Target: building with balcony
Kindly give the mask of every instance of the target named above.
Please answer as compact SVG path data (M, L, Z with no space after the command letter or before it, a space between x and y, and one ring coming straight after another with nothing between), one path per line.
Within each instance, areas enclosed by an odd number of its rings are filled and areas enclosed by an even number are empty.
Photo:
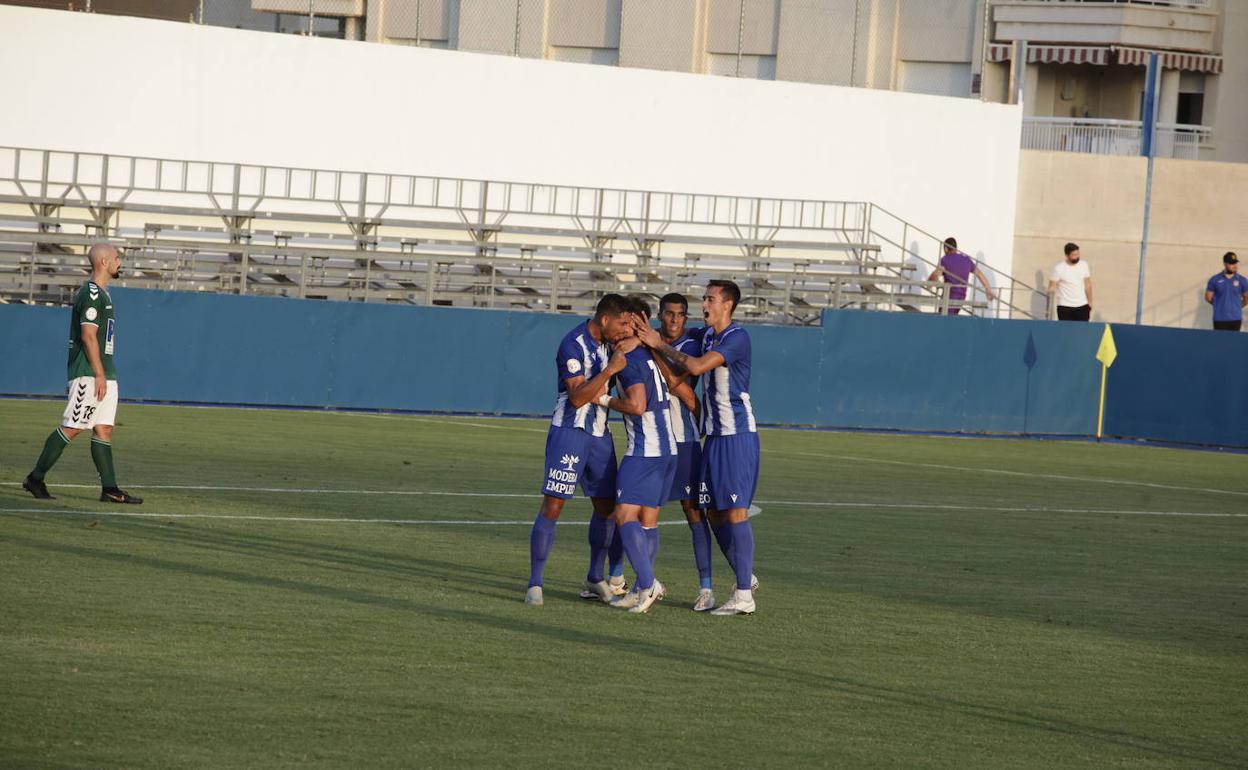
M0 0L7 3L146 16L226 26L575 62L726 76L884 89L1010 102L1021 92L1025 110L1023 148L1121 155L1140 154L1145 65L1150 52L1161 57L1158 153L1167 157L1248 162L1248 29L1248 0Z
M1167 157L1248 161L1248 107L1241 95L1248 92L1248 3L1220 0L993 0L989 9L990 40L985 51L985 98L1004 101L1010 99L1010 81L1020 85L1025 113L1024 148L1130 155L1140 153L1146 63L1150 53L1158 53L1160 66L1158 153Z
M1234 96L1248 93L1248 3L1243 0L313 0L320 16L345 18L344 33L372 41L704 74L889 89L1000 101L1011 101L1020 83L1026 116L1022 144L1026 148L1128 155L1140 153L1145 66L1150 52L1161 56L1158 154L1169 157L1248 162L1248 100ZM250 0L254 10L287 15L307 11L305 0ZM1012 59L1022 43L1025 61L1016 66Z

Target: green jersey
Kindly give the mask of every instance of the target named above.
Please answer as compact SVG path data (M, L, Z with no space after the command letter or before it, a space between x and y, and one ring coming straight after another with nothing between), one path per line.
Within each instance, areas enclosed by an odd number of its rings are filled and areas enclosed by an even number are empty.
M77 294L72 309L70 329L68 363L68 380L86 376L94 376L82 339L83 325L94 326L106 380L117 380L113 359L115 345L116 325L112 300L108 293L93 281L87 281Z

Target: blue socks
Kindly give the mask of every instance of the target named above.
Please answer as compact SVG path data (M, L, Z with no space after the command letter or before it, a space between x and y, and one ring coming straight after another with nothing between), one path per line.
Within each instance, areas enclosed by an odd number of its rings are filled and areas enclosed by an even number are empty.
M614 542L618 540L616 536L616 524L612 519L594 514L590 519L588 539L590 550L590 557L589 568L586 580L591 583L597 583L603 581L603 564L607 554Z
M616 536L611 540L608 550L609 575L612 577L622 577L624 574L624 553L622 541L617 532ZM614 520L611 525L615 526Z
M535 521L531 532L530 543L531 571L529 587L542 585L543 574L546 562L555 540L555 533L556 521L546 518L539 513Z
M657 527L649 528L643 527L646 536L651 568L654 571L659 549L659 532Z
M711 528L721 550L731 566L735 569L734 553L733 548L734 532L732 523L726 521Z
M708 589L712 587L711 548L711 534L708 522L704 518L695 523L688 523L692 534L693 550L701 588Z
M654 578L650 558L649 545L646 532L638 521L631 521L617 528L618 537L622 542L622 547L637 576L635 590L646 590L653 585Z
M732 561L738 590L748 591L751 587L751 579L753 570L754 540L751 523L747 521L731 524L732 534Z

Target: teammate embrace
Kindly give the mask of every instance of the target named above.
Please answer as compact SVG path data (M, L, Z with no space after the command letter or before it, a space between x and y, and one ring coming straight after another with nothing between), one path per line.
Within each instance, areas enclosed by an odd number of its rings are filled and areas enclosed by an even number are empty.
M642 614L666 594L664 586L653 576L659 541L657 525L660 506L668 500L679 500L691 529L700 589L693 609L719 615L748 614L755 610L752 566L754 543L748 512L758 479L759 443L749 395L750 345L748 333L731 319L741 295L734 282L709 282L702 304L706 328L685 330L688 301L680 294L668 294L660 302L661 334L649 326L650 306L643 300L608 293L598 304L594 318L577 326L562 340L556 359L558 396L547 439L543 503L531 533L531 573L526 603L543 604L542 574L553 543L557 518L578 484L592 502L594 513L589 530L590 564L582 596ZM712 531L736 575L736 590L728 601L716 608L711 586L710 540ZM631 593L603 578L603 561L622 550L637 576ZM618 468L606 418L608 408L623 413L627 435L625 456ZM704 391L700 402L694 390L701 376ZM699 432L707 436L705 447L698 446ZM618 395L608 395L613 383Z

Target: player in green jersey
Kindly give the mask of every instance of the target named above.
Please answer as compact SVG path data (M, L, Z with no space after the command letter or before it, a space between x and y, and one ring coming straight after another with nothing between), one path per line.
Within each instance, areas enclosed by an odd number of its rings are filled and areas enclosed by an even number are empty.
M109 244L101 243L91 246L89 254L93 276L77 293L71 313L68 365L68 402L60 426L48 437L34 470L24 480L23 487L38 499L54 499L43 480L71 440L84 430L92 429L91 452L102 486L100 501L127 504L140 504L143 500L117 488L111 442L118 400L118 383L113 361L116 338L116 324L113 303L106 287L121 273L121 255L117 248Z

